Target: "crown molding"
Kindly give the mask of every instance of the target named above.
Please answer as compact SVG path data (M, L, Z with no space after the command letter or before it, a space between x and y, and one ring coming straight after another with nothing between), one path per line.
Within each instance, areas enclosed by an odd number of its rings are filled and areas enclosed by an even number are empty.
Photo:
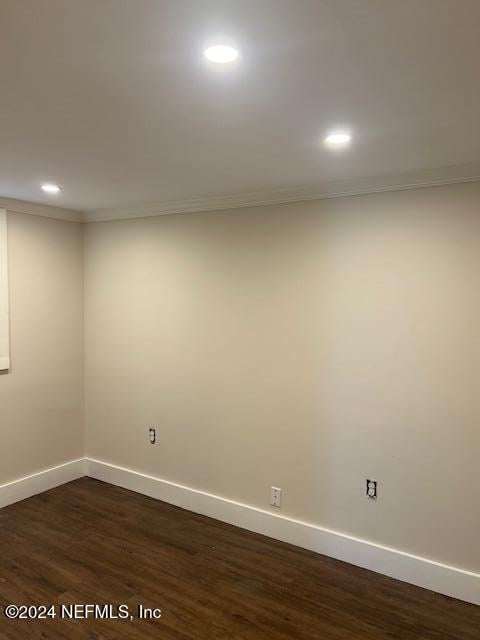
M20 213L44 217L73 222L84 222L84 215L79 211L56 207L9 198L0 198L0 208L12 212Z
M166 200L129 206L95 209L82 211L56 207L9 198L0 198L0 208L9 211L73 222L89 223L138 218L185 213L213 211L326 199L441 186L474 182L480 182L480 162L377 177L320 183L313 185L303 185L256 191L247 191L231 194L221 194L172 200Z
M267 190L242 192L234 194L225 194L155 202L139 205L89 210L84 212L83 222L97 222L147 217L183 213L223 210L342 197L439 186L480 181L480 162L466 165L459 165L379 177L326 183L314 185L304 185Z

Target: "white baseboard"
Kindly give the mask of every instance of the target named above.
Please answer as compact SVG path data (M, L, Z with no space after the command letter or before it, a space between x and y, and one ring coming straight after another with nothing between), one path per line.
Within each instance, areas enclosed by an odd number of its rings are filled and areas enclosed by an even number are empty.
M475 604L480 605L480 574L457 568L357 538L310 523L300 521L178 484L156 477L101 461L87 458L86 473L90 477L128 489L254 532L326 555L439 593Z
M480 574L449 566L432 560L380 545L306 522L300 521L139 472L94 459L80 458L27 476L0 486L0 508L53 488L86 475L175 505L254 532L323 554L415 585L475 604L480 605Z
M4 507L11 504L66 483L86 475L86 458L80 458L57 466L45 469L25 477L0 485L0 507Z

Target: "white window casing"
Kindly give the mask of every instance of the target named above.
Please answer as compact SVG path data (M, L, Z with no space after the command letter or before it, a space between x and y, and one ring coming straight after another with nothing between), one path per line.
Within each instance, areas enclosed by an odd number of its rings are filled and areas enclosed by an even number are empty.
M7 214L5 210L0 209L0 371L4 371L10 369L10 351L9 328L9 305L8 282L7 238Z

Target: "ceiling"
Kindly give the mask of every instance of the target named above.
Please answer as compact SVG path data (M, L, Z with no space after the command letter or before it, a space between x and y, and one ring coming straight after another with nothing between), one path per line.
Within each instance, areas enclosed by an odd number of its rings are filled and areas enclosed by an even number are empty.
M109 208L174 206L179 202L219 202L268 201L268 194L277 194L278 200L343 190L341 185L360 185L362 189L441 179L443 174L450 180L480 176L480 0L0 0L0 196L88 211ZM241 60L217 69L204 61L203 49L218 36L227 36L240 48ZM331 152L321 144L326 131L341 124L351 128L354 138L350 150ZM39 186L49 180L63 186L59 196L44 195Z

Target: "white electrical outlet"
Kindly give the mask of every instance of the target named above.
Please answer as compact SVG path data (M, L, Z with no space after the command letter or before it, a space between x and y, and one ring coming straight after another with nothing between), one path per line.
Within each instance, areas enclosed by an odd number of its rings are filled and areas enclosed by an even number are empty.
M377 489L377 481L375 480L367 479L366 482L366 493L367 497L373 500L376 500L378 496Z
M270 504L275 507L280 508L281 504L281 494L282 490L281 488L272 486L271 489L270 500Z

